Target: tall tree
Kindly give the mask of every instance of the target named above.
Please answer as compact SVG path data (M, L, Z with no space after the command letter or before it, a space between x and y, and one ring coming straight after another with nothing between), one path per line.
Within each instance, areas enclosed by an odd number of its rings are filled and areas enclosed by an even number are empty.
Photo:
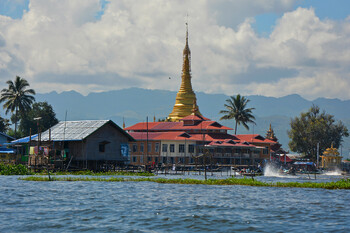
M56 114L53 109L51 105L46 102L37 102L32 105L32 109L28 111L26 115L21 118L21 121L19 126L19 130L23 135L27 136L31 133L32 135L38 133L38 129L42 132L48 129L54 125L58 123L58 121L56 117ZM40 120L35 120L35 118L40 118Z
M8 131L9 127L10 123L9 125L9 120L1 117L0 115L0 132L5 133Z
M226 100L226 104L224 104L225 109L227 110L222 110L221 109L220 114L226 114L219 119L222 120L235 119L235 134L237 134L237 125L238 125L242 124L248 131L249 129L248 123L254 123L255 125L255 118L252 113L252 110L256 109L254 108L247 108L247 104L251 101L250 100L239 94L236 96L232 96L228 99Z
M319 106L314 105L305 113L301 113L300 117L296 117L290 121L291 129L288 133L290 139L289 146L291 150L295 152L302 153L307 157L315 161L317 156L317 144L319 144L319 152L320 154L332 145L338 149L344 137L348 137L349 135L347 127L340 121L336 122L333 115L327 114L326 115L325 111L321 112Z
M8 80L6 83L8 84L8 88L4 88L1 92L0 103L4 102L3 108L6 109L6 114L10 112L15 116L15 139L16 137L17 125L18 119L18 115L23 116L26 111L30 110L32 104L35 100L34 96L36 92L32 89L27 89L30 85L26 79L23 79L18 76L17 75L14 81Z

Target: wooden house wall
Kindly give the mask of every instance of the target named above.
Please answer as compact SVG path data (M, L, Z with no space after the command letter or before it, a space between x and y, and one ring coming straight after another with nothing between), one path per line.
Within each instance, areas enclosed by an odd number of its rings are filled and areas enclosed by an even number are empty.
M69 146L70 154L74 156L75 153L80 156L75 156L76 160L101 160L118 161L122 161L127 160L121 154L121 144L128 144L129 141L128 138L117 129L111 125L107 124L100 128L91 135L86 138L83 142L74 142L76 143L71 142ZM108 141L110 143L105 144L105 151L100 153L99 147L100 143L106 142L104 141ZM79 151L81 152L79 155Z
M3 144L8 142L9 140L7 139L9 138L4 135L0 134L0 147L6 148L7 147L3 145Z

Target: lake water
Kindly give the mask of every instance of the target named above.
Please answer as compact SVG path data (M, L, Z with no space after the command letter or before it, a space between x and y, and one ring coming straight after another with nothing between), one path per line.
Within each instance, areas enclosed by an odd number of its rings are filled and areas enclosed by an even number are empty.
M350 190L336 190L235 186L222 186L159 184L151 182L34 182L18 180L18 176L0 176L0 232L231 232L235 231L246 232L350 232L350 212L348 208L350 199ZM300 177L258 177L264 181L309 181L307 176ZM316 182L323 181L336 180L340 178L336 176L318 176ZM216 178L221 178L219 174Z

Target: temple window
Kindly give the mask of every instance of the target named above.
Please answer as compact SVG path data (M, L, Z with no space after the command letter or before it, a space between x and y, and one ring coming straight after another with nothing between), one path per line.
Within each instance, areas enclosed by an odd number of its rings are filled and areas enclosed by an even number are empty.
M166 144L162 144L162 152L167 152L168 145Z
M153 144L149 143L147 145L147 151L150 152L152 151L152 145Z
M159 143L155 143L155 152L158 153L159 151Z
M173 153L175 152L175 145L174 144L170 144L170 152Z
M144 152L144 143L140 143L140 152Z
M179 153L184 153L185 151L185 145L183 144L179 144Z
M268 147L265 147L263 150L263 154L266 155L267 155L269 150Z
M132 152L137 152L137 150L138 148L136 143L135 142L132 146Z
M189 144L188 147L188 152L190 153L194 153L194 144Z

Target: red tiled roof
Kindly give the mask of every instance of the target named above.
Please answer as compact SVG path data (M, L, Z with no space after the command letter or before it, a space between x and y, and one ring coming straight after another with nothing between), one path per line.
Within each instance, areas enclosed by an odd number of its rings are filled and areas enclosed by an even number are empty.
M132 132L128 133L136 140L141 140L146 141L148 136L148 141L149 140L178 140L185 141L183 140L194 141L199 141L210 142L208 145L218 147L247 147L252 148L256 147L256 146L247 141L243 141L242 138L245 139L254 138L253 142L261 142L261 136L257 134L253 135L234 135L223 133L196 134L189 134L184 131L171 131L169 132L148 132L147 136L147 132ZM254 139L257 137L259 139ZM268 140L272 142L274 141Z
M142 123L138 123L132 126L126 128L123 130L146 130L147 128L148 127L148 129L151 129L160 123L162 122L151 122L145 123L147 122L140 122ZM147 125L148 123L148 126Z
M193 140L190 135L183 131L177 131L175 132L148 132L148 135L147 134L147 132L131 132L128 134L132 135L133 138L137 140L147 140L147 136L149 140Z
M195 121L204 121L202 120L207 121L211 121L210 119L202 116L196 115L191 115L193 114L189 115L179 120L182 121L192 120Z
M258 134L243 134L239 135L235 135L239 140L244 141L251 143L261 143L276 144L276 142L265 138Z
M195 129L200 130L198 129L205 130L232 130L232 128L227 127L220 124L214 121L202 121L195 125L184 125L184 122L149 122L147 127L147 123L145 122L138 123L132 126L125 128L126 131L144 131L148 129L150 131L162 131L189 130Z
M239 140L233 135L232 135L224 133L210 133L208 134L191 134L192 137L191 138L196 140L199 141L224 141L230 139L235 140Z

